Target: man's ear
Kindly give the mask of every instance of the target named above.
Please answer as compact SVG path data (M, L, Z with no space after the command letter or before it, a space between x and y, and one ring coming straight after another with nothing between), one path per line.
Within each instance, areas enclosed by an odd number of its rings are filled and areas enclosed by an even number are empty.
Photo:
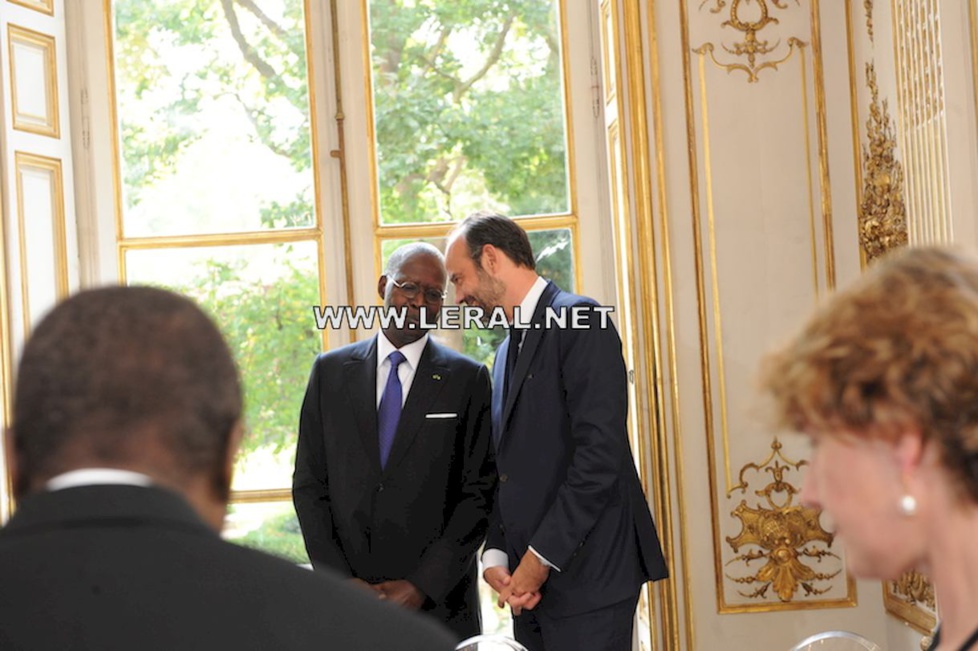
M379 277L377 287L379 296L384 301L386 297L386 290L388 282L387 274L384 274Z
M491 273L496 273L498 264L500 252L493 244L485 244L482 249L481 262L484 269Z
M229 491L232 484L235 461L243 438L244 430L242 421L238 420L234 425L229 435L227 448L222 470L222 475L221 479L224 485Z

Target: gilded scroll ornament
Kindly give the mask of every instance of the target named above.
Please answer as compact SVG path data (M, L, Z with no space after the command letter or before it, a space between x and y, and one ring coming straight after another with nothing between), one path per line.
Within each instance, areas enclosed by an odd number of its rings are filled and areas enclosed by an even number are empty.
M932 610L936 610L936 605L934 589L932 585L924 575L916 571L908 571L895 581L891 581L891 592L902 598L911 605L922 605Z
M821 564L824 559L840 557L827 549L832 544L833 535L823 529L819 521L821 510L794 504L794 496L800 491L785 479L785 472L798 471L807 461L793 462L781 453L782 444L775 438L771 446L772 452L762 464L748 463L739 472L739 484L731 490L745 493L750 486L745 477L750 470L757 474L769 473L774 479L753 493L766 501L750 507L745 499L730 513L741 521L742 528L738 536L725 538L737 555L725 564L737 565L748 571L753 561L764 561L764 565L751 574L740 576L725 575L728 579L742 585L756 587L750 592L738 591L742 596L753 599L766 599L770 590L782 602L792 602L800 588L808 596L824 594L832 587L823 585L841 573L841 568L830 571L816 571L812 566L813 562ZM743 547L751 548L744 553L740 553Z
M925 575L915 571L905 572L898 580L884 582L884 606L888 612L908 623L919 631L926 634L933 630L936 625L936 604L934 588Z
M720 44L726 52L747 62L720 62L714 53L716 48L714 44L709 42L693 50L696 54L707 54L715 65L730 72L737 70L747 73L749 83L758 82L758 72L764 69L777 69L779 65L790 58L796 47L800 49L807 44L794 37L787 38L788 50L780 59L762 60L764 56L776 51L781 42L780 38L771 46L770 41L758 38L758 33L771 24L779 24L778 19L772 16L767 0L731 0L728 19L721 23L721 27L730 27L743 34L743 40L734 42L731 46ZM726 0L714 0L714 4L710 9L711 13L718 14L728 6ZM742 13L744 5L756 5L753 18L745 17ZM770 0L772 6L781 9L787 9L786 0ZM710 1L705 0L700 5L700 10Z
M874 0L865 0L863 2L865 11L867 32L871 43L874 41L873 23L873 8Z
M886 99L880 101L874 64L868 63L866 67L867 84L871 94L870 116L867 122L868 145L863 147L863 188L858 225L860 245L869 262L890 250L908 243L907 219L903 194L903 168L895 153L896 145L894 130Z

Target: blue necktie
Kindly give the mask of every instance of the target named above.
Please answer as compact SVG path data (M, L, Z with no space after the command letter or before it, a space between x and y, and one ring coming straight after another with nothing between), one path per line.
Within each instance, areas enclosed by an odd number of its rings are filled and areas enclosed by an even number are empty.
M394 351L388 357L390 364L390 372L378 409L378 422L380 461L382 470L386 465L396 433L402 409L402 388L398 373L398 366L406 359L400 351Z

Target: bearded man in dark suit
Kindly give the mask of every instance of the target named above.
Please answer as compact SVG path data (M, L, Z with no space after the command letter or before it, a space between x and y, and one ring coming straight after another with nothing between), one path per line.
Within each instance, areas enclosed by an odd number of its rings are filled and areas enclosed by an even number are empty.
M158 288L116 287L83 292L61 303L39 324L24 349L18 373L12 428L5 433L6 454L17 504L16 512L0 533L0 648L7 650L95 649L155 651L229 649L246 650L453 649L452 637L433 624L369 598L342 581L219 539L229 496L233 461L241 436L241 389L231 354L214 324L189 300Z
M642 584L668 576L666 565L629 446L626 427L627 407L626 372L618 335L605 309L591 299L568 293L537 275L530 241L520 225L502 215L479 213L464 220L449 237L446 261L458 302L485 310L503 310L513 328L497 351L493 369L492 415L499 483L483 557L485 579L513 609L516 638L532 651L631 651L634 613Z
M435 323L444 297L446 275L441 252L426 243L411 243L394 251L377 287L386 309L403 311L404 323L392 322L375 337L320 355L314 363L301 412L293 487L294 502L312 565L338 572L385 600L426 613L449 626L460 640L481 632L475 552L484 539L496 476L492 461L489 405L491 392L487 368L429 339L426 325Z

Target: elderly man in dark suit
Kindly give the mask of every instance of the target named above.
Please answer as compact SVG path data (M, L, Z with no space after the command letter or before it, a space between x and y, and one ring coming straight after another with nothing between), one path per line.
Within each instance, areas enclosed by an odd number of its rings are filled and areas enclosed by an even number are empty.
M486 581L514 608L516 637L532 651L631 651L634 610L643 583L667 577L666 565L629 447L626 428L627 405L626 374L619 338L604 309L590 299L570 294L539 277L527 235L514 221L499 215L480 213L464 220L450 237L446 263L459 302L489 310L502 308L514 327L495 355L492 407L499 484L483 557Z
M241 394L234 362L217 329L191 301L160 289L115 287L84 292L62 303L40 323L24 350L18 374L12 427L4 437L18 509L0 533L0 648L12 650L80 649L162 651L226 648L240 650L384 649L451 650L452 637L431 623L370 599L344 582L219 539L229 494L233 461L241 435Z
M312 565L337 571L374 592L380 598L427 613L445 623L461 639L480 633L475 553L484 538L496 476L491 458L490 379L485 367L429 339L426 324L434 323L442 304L447 279L441 253L429 244L413 243L394 251L377 287L386 309L403 310L404 324L392 323L375 337L320 355L314 364L301 412L293 489L294 501Z

